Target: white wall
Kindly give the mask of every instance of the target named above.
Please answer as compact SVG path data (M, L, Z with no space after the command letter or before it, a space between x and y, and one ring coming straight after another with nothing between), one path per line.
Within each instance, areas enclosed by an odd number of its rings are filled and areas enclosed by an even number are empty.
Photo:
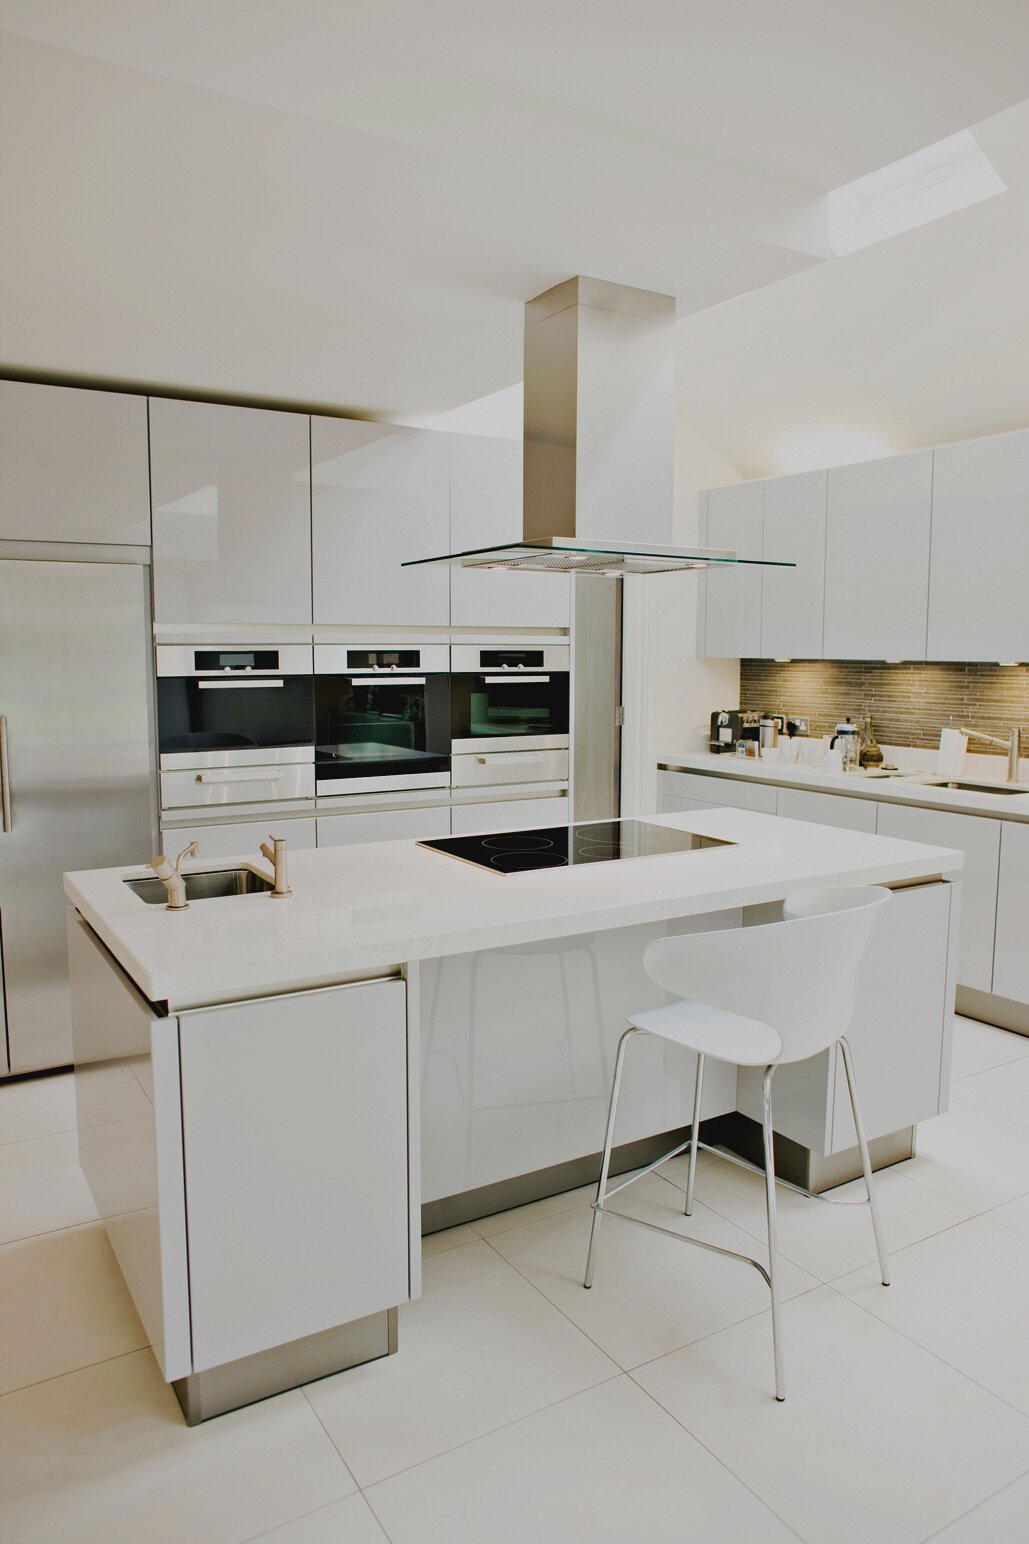
M623 641L623 675L626 721L623 739L622 814L647 814L657 808L656 760L664 753L704 750L708 738L710 713L714 708L739 706L739 661L698 659L696 653L697 604L700 574L682 573L625 580L625 607ZM699 493L705 489L741 480L740 473L679 417L676 434L674 544L687 547L698 541Z

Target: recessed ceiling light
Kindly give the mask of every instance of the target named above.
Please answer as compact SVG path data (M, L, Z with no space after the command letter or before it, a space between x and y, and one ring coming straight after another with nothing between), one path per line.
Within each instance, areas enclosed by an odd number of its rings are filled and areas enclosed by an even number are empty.
M1004 668L1012 668L1017 667L1020 662L1014 661L998 661L998 666Z
M829 249L836 256L846 255L926 224L1007 191L1005 184L968 129L964 130L828 193Z

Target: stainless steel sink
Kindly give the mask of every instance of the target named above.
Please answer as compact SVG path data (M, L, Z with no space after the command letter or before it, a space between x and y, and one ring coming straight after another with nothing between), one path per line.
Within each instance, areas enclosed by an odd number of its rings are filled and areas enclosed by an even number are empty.
M183 876L187 901L201 900L270 892L272 882L248 867L234 868L188 873ZM153 877L123 881L130 890L147 904L166 904L168 898L165 886L160 879Z
M948 780L942 783L936 783L930 786L943 787L958 790L979 793L1009 795L1024 795L1029 794L1029 784L1005 784L989 782L979 782L952 780Z

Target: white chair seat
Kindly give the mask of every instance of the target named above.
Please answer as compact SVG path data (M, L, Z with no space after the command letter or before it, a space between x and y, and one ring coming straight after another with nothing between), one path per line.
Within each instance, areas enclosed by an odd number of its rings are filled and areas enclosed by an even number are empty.
M763 1066L777 1061L782 1051L782 1038L771 1025L702 1003L679 998L663 1006L632 1015L627 1020L632 1026L681 1045L703 1055L744 1066Z

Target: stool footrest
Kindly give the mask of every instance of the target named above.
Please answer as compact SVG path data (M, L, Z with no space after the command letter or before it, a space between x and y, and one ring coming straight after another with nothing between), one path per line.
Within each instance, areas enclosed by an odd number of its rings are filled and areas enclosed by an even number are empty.
M809 1199L837 1206L869 1206L868 1196L840 1198L811 1191L777 1175L775 1181L777 1185L793 1191ZM760 1176L764 1175L765 1169L737 1155L699 1140L696 1146L718 1158L732 1163ZM677 1155L671 1152L667 1158ZM658 1164L668 1160L659 1159Z
M771 1283L769 1273L761 1263L752 1257L714 1245L702 1240L627 1214L607 1209L600 1201L591 1202L593 1210L605 1216L615 1217L662 1234L679 1241L728 1258L739 1260L752 1266L762 1276L770 1289Z

